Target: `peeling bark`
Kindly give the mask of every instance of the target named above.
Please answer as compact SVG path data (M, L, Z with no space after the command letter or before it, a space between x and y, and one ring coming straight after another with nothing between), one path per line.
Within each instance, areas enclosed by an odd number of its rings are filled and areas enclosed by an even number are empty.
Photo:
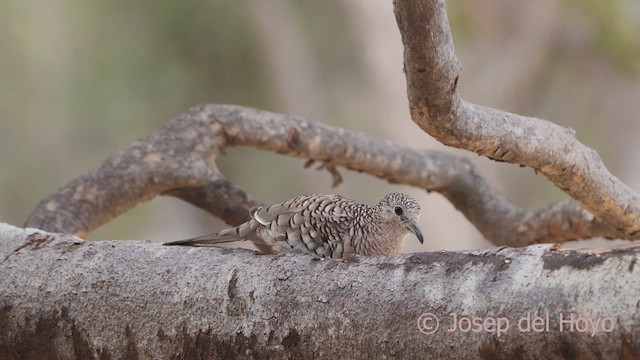
M468 252L425 253L387 257L352 257L344 261L318 259L302 254L260 255L241 249L163 247L156 243L139 241L85 241L68 235L52 234L0 224L0 358L119 358L152 359L187 358L363 358L422 358L434 356L444 359L475 358L509 359L526 354L528 358L632 359L640 350L640 316L637 305L640 288L640 246L617 250L587 251L562 250L545 244L518 249L497 248ZM452 312L458 317L504 318L510 321L509 329L499 335L494 331L446 331L452 327ZM595 331L580 332L567 323L560 333L560 314L566 319L572 315L602 321ZM549 313L549 331L518 330L519 321L530 313L543 319ZM440 318L440 328L430 335L420 332L418 319L425 330L427 312ZM601 328L604 318L613 320L613 329Z

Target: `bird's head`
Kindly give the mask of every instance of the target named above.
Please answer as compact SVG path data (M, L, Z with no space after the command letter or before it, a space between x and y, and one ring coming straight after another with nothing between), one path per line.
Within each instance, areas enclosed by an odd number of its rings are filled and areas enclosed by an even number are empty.
M418 221L421 213L421 208L417 201L408 195L400 193L392 193L385 196L378 204L380 211L381 220L399 230L413 233L417 237L421 244L424 242L424 237L418 225Z

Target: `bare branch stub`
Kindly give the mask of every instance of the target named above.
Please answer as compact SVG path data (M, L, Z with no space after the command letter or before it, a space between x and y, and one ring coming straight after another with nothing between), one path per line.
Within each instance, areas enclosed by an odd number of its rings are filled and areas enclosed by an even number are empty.
M436 151L417 150L359 132L349 131L294 117L234 105L204 105L192 108L151 135L110 157L98 168L74 180L41 202L29 217L25 226L83 235L139 203L160 195L171 195L191 203L234 225L247 220L247 210L261 203L208 165L229 146L246 146L342 167L370 174L393 183L406 184L441 193L472 222L489 241L499 245L522 246L539 242L562 241L598 236L621 237L570 201L535 212L517 208L498 191L489 185L469 161L461 157Z
M444 1L394 0L394 8L404 47L404 65L412 119L424 130L444 144L472 151L495 160L528 166L543 174L557 186L596 216L604 223L631 238L637 238L640 233L640 199L636 193L608 171L596 152L577 141L574 131L541 119L517 115L469 103L462 100L457 93L457 85L461 67L455 53Z

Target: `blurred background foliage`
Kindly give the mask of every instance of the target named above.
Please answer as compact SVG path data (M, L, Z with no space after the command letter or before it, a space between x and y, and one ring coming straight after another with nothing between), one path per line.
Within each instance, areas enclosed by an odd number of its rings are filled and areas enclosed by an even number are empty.
M491 182L519 206L535 208L567 197L532 170L493 162L458 150L448 149L420 131L409 119L402 65L402 48L390 0L328 0L324 1L260 0L220 1L115 0L110 2L69 0L3 0L0 6L0 221L21 225L37 202L73 178L100 164L108 155L149 134L191 106L202 103L230 103L296 115L345 128L362 131L414 146L455 152L471 158ZM579 139L599 152L612 172L640 191L638 103L640 99L640 0L543 0L529 3L518 0L449 0L448 5L457 53L464 65L459 87L466 100L545 119L576 129ZM429 243L422 248L410 239L406 251L471 248L489 245L471 225L443 197L342 170L346 182L332 190L330 174L302 168L304 161L248 149L231 149L218 165L227 176L265 202L278 202L302 193L335 192L372 204L390 191L405 191L417 196L425 208L421 224ZM158 198L139 206L91 234L88 238L169 240L213 232L225 226L198 209L174 199Z

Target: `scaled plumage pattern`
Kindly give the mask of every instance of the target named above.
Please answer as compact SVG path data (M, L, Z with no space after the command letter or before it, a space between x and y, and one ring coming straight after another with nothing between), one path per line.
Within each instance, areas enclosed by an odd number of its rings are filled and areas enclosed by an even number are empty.
M399 193L393 193L386 196L377 204L372 206L359 203L339 195L325 195L319 194L300 196L280 204L255 208L251 212L252 219L236 227L223 230L212 235L166 243L164 245L186 245L190 246L207 245L244 240L266 243L274 252L293 249L297 249L322 257L341 258L351 254L364 255L392 255L400 252L406 235L413 232L422 244L424 240L422 233L417 224L421 211L419 204L410 196Z

